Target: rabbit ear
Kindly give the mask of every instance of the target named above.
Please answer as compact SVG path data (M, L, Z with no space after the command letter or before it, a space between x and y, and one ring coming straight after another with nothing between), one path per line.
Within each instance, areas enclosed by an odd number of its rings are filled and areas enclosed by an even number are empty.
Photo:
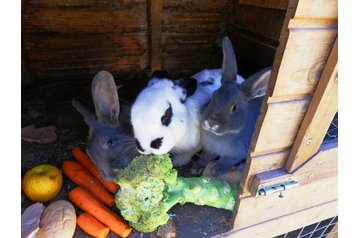
M85 106L80 102L74 98L72 100L72 104L77 110L83 116L85 121L87 125L91 127L94 123L96 119L96 118L93 112L92 112Z
M234 82L236 81L237 69L237 64L235 54L231 43L228 37L226 35L223 40L222 45L223 55L222 74L222 78L221 83L228 82Z
M108 124L114 125L118 124L118 118L120 110L120 106L118 96L116 85L113 76L109 72L105 71L100 71L94 78L92 82L92 95L95 106L95 110L98 121Z
M180 97L181 102L185 102L186 98L192 95L193 95L196 90L197 86L197 80L193 78L185 78L187 79L183 79L175 80L173 81L175 88L177 88L181 90L180 93L181 96Z
M272 67L268 67L256 73L255 73L245 80L245 82L241 85L248 101L258 97L264 96L265 95L269 80L271 75Z

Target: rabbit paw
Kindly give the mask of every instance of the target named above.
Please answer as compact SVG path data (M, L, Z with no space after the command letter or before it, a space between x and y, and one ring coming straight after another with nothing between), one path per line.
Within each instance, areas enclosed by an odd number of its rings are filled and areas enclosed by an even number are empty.
M192 175L201 175L203 171L205 166L203 166L198 163L194 163L191 168L190 171Z
M220 163L220 160L214 164L211 168L208 168L208 173L212 175L210 176L216 177L228 172L229 171L234 167L230 164L224 163Z

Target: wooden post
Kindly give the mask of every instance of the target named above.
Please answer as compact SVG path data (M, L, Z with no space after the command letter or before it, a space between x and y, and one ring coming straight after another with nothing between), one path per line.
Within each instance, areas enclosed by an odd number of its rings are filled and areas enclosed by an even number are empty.
M292 148L286 165L286 169L291 172L315 154L318 150L321 144L333 118L338 108L338 76L337 78L338 70L338 38L336 40L322 74L309 106L297 135L295 142Z
M150 64L150 68L151 72L162 69L161 68L161 37L162 27L163 5L163 0L149 0L149 22L149 40L150 46L149 44L150 50L149 49Z

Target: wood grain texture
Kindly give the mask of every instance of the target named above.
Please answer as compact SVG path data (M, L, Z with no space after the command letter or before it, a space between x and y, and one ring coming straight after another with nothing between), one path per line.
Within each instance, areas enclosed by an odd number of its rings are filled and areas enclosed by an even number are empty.
M275 237L286 233L306 226L335 216L337 215L338 207L338 200L334 200L321 204L302 210L282 216L274 218L265 222L257 224L240 229L234 230L230 232L217 236L219 237L229 237L236 238L234 237L260 238ZM334 238L339 237L332 234L326 237Z
M310 101L310 99L302 99L304 100L299 100L283 102L264 104L261 110L262 116L258 119L257 126L259 122L261 127L256 127L256 130L252 140L250 151L250 156L256 156L286 150L290 148L293 144L296 136L297 131L304 116Z
M180 73L188 76L205 68L220 68L222 59L221 50L221 40L227 25L233 17L232 5L232 1L228 0L220 1L209 0L205 1L187 1L163 0L163 14L162 37L162 68L170 72Z
M243 5L248 5L263 8L269 8L285 10L287 8L288 0L272 0L268 1L262 0L238 0L239 3Z
M304 185L313 182L313 181L338 176L338 146L330 149L324 150L319 152L300 167L296 171L291 174L296 177L300 184L300 185Z
M275 193L261 197L251 197L241 198L239 201L237 215L234 222L233 230L241 229L277 218L291 214L325 203L337 200L338 198L338 180L337 176L321 179L283 192L283 197L279 197L280 193Z
M114 74L128 73L130 71L141 71L147 68L149 64L147 24L147 1L103 1L79 0L75 1L55 0L46 1L38 0L24 1L22 9L22 33L23 49L26 56L25 60L32 73L32 79L61 78L81 77L92 78L94 74L100 70L108 70Z
M338 109L338 41L337 39L334 45L319 81L317 88L316 88L312 99L301 125L288 159L286 166L287 170L291 172L311 157L315 153L317 152L322 142L334 116Z
M162 58L161 55L162 51L161 38L162 29L163 7L163 1L161 0L149 0L150 8L149 18L150 26L150 54L151 72L154 72L156 70L161 70L162 65L161 62Z

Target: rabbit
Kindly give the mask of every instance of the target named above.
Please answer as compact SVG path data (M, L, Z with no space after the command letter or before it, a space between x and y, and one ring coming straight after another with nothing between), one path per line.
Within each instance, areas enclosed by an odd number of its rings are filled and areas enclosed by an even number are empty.
M222 46L223 52L223 57L221 87L213 93L212 97L207 105L203 107L200 113L201 132L203 148L199 158L194 164L191 169L191 173L198 174L213 159L220 157L218 161L210 169L211 176L219 176L229 171L235 166L245 161L248 151L250 142L260 110L261 104L263 100L271 73L271 67L266 68L252 75L241 84L236 82L237 66L235 55L229 37L224 37Z
M122 111L120 114L120 105L116 85L113 77L108 71L100 71L94 77L91 88L93 101L95 106L95 113L94 113L73 97L72 104L80 113L89 127L89 132L87 153L100 172L101 176L108 180L113 180L118 169L127 166L131 159L139 154L136 149L132 129L130 123L130 110L126 110L127 108L122 106Z
M172 156L173 163L175 167L187 164L191 159L193 155L202 149L199 122L199 109L210 100L213 91L220 87L221 69L207 69L200 72L187 79L171 80L161 71L154 72L152 77L147 86L137 97L132 107L131 114L131 122L133 126L134 134L138 151L142 154L164 154L170 152ZM237 76L237 81L243 81L242 76Z

